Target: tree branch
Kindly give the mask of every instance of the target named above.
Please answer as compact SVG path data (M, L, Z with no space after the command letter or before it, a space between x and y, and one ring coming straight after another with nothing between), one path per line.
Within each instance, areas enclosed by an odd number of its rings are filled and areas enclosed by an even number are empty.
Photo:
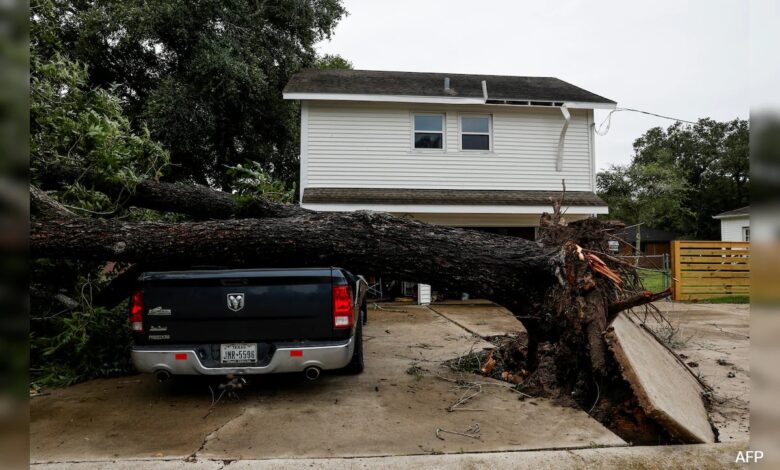
M650 303L667 297L672 294L671 287L661 292L655 293L647 291L632 297L615 302L610 305L608 311L608 318L609 322L616 317L618 313L625 310Z
M76 215L60 203L53 199L40 189L30 184L30 207L31 213L35 216L50 219L66 219L76 217Z
M44 188L59 188L67 184L78 182L83 185L104 193L124 206L136 206L166 212L181 213L200 219L265 218L279 218L303 215L311 212L296 205L271 202L260 198L255 198L239 203L233 195L204 186L188 183L182 184L145 180L138 183L132 189L126 184L108 179L92 171L76 167L63 165L48 165L39 170L37 176Z

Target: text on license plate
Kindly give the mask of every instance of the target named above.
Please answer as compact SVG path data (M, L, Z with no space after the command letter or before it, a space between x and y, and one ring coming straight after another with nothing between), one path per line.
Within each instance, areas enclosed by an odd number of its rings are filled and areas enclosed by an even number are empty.
M257 344L233 343L231 344L220 344L220 357L222 363L240 363L257 362Z

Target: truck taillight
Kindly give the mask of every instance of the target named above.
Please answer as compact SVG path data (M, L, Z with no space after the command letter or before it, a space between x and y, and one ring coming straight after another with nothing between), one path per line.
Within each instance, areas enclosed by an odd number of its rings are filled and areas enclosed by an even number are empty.
M143 310L143 294L140 290L133 293L131 297L130 314L130 324L132 332L143 332L143 318L142 314Z
M335 285L332 290L332 298L333 302L332 306L333 326L338 329L349 328L353 327L353 315L351 289L348 285Z

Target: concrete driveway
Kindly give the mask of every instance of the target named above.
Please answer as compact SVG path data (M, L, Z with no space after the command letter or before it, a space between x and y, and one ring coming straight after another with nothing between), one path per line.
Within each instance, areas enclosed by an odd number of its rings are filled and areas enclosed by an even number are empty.
M490 345L482 337L523 330L510 313L491 304L475 301L424 306L383 304L380 310L371 310L365 330L366 371L358 376L328 374L312 384L297 376L261 376L235 398L223 398L214 408L206 381L159 384L146 375L92 381L31 399L31 460L37 468L152 468L186 469L323 467L328 468L403 468L423 466L427 468L523 468L605 466L640 468L681 467L720 468L733 466L736 451L748 449L749 358L748 306L658 303L677 330L670 344L713 387L716 397L711 414L725 444L693 446L631 447L582 411L561 407L539 398L521 400L502 383L474 375L457 375L441 365L444 361ZM455 378L482 383L482 392L452 413L446 410L467 392L447 379ZM436 428L462 433L479 423L479 439L444 432L437 439Z
M157 384L149 375L90 381L31 400L31 461L36 462L104 462L116 459L213 460L391 456L625 446L625 442L582 411L558 406L545 399L521 399L502 382L468 374L466 380L482 382L482 391L458 411L446 411L468 391L445 379L459 378L440 363L490 345L469 330L482 330L492 333L523 328L512 318L503 315L481 315L475 323L462 320L463 308L442 309L451 319L426 307L407 305L384 305L382 310L370 310L365 332L366 371L358 376L328 374L312 384L297 376L266 376L255 381L235 399L224 398L210 411L212 399L205 381ZM462 433L479 424L479 439L444 432L436 437L436 428Z

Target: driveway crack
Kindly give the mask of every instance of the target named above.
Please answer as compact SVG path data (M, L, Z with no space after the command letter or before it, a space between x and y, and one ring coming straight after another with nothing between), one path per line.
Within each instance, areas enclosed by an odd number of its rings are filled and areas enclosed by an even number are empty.
M243 416L247 410L247 408L243 408L240 413L239 413L218 426L212 431L207 434L198 448L192 453L187 457L184 460L188 462L192 462L196 461L199 453L203 451L208 442L216 437L220 430L227 425L237 419Z

